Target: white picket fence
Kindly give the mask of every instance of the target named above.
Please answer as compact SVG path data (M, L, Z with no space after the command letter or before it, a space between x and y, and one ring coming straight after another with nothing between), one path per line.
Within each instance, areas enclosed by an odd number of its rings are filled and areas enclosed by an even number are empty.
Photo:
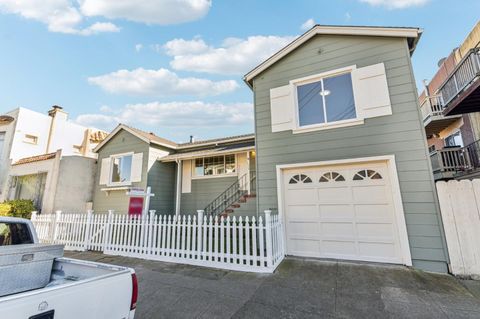
M450 264L451 272L456 275L473 277L480 279L480 179L475 179L472 181L468 180L441 182L436 183L439 200L447 245L450 258Z
M36 228L40 241L47 243L55 243L64 244L66 250L92 250L101 251L106 254L132 257L242 271L261 272L273 272L284 257L283 228L278 215L271 215L271 211L265 211L265 218L222 218L214 218L203 216L203 211L199 211L197 216L183 215L176 216L168 215L156 215L153 210L148 217L134 218L124 214L115 214L112 210L107 214L94 214L90 211L85 214L66 214L59 212L55 214L45 215L32 214L32 221Z

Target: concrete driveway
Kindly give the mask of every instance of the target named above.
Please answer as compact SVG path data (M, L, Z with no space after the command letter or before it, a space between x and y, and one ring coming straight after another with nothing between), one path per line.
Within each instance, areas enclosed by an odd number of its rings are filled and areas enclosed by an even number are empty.
M183 265L104 255L98 253L87 252L83 253L65 253L69 257L134 267L139 277L139 300L136 315L138 319L153 318L437 318L480 318L480 282L459 280L451 276L427 273L403 267L316 260L286 259L275 273L270 275L235 272Z

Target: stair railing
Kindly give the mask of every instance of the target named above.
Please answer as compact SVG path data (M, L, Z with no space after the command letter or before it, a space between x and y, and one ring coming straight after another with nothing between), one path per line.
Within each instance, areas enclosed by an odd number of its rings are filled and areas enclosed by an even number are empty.
M249 175L251 176L252 172L243 175L218 196L210 203L204 208L205 215L214 217L226 211L229 207L237 202L244 196L248 195L249 193L250 186L254 184L255 180L255 175L253 171L253 177L249 179Z

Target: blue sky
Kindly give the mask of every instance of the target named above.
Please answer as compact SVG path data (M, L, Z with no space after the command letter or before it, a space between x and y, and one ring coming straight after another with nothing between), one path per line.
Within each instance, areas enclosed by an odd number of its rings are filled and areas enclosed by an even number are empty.
M73 121L109 130L120 121L177 141L185 141L191 133L199 138L207 138L253 132L252 93L242 80L242 76L252 67L303 32L302 25L310 19L319 24L401 26L418 26L425 30L413 58L417 86L421 89L421 80L430 78L435 73L437 61L459 45L478 20L480 9L480 1L400 0L271 1L231 0L47 0L43 1L25 0L20 4L13 0L0 0L0 31L1 49L0 62L1 112L21 106L45 113L53 103L63 106Z

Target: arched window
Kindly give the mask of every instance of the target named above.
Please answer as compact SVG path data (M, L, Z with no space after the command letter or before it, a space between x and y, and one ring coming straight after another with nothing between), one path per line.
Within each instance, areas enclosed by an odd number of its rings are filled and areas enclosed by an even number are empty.
M312 182L311 178L304 174L298 174L296 175L295 175L290 179L289 184L306 183L312 183Z
M337 182L341 181L345 181L345 178L340 174L336 172L327 172L320 177L319 182L324 182L337 181Z
M382 176L377 172L373 170L365 169L366 170L361 170L356 173L353 178L353 180L363 180L370 179L375 180L382 179Z

